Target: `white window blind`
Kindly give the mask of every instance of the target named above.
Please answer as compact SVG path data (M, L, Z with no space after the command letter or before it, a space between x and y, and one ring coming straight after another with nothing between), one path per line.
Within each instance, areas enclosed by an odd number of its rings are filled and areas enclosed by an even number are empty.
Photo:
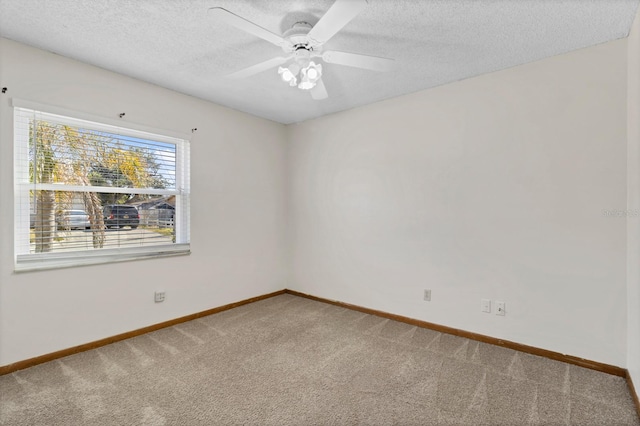
M190 229L189 222L190 184L188 140L26 108L14 105L15 168L15 246L17 271L61 267L189 253Z

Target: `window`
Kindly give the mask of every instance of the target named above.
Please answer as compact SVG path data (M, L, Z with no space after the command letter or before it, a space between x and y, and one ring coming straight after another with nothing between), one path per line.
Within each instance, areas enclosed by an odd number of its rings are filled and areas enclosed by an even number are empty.
M189 253L190 230L189 221L189 144L187 139L87 120L43 111L26 102L14 100L15 177L15 259L17 271L109 262Z

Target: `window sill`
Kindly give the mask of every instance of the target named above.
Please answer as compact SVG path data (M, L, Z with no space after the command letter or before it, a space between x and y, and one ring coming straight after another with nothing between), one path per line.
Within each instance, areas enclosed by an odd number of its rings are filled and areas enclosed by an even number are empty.
M18 255L15 264L14 272L18 273L34 271L75 267L147 259L159 258L177 256L190 255L190 244L173 244L160 246L140 248L112 249L107 249L92 251L82 251L62 253L50 253Z

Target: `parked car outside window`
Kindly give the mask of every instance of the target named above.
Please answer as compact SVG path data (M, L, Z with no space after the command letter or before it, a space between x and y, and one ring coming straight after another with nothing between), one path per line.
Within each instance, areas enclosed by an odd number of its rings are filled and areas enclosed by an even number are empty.
M91 224L87 212L83 210L65 210L60 214L56 216L56 224L58 229L91 229Z
M139 225L140 217L137 208L133 206L117 204L103 206L103 210L104 222L107 228L130 226L131 229L136 229Z

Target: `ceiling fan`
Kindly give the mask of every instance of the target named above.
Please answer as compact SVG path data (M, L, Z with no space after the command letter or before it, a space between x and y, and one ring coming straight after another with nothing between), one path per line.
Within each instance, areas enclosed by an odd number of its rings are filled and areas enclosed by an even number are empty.
M276 34L221 7L210 8L209 13L219 19L248 33L268 41L277 46L281 47L285 54L243 69L228 75L229 78L245 78L278 66L278 73L283 81L293 87L309 91L313 99L320 100L329 97L326 88L322 80L323 68L321 63L316 63L318 58L327 63L349 66L382 72L392 70L394 63L394 59L337 51L323 50L323 45L328 41L367 6L367 0L337 0L314 26L306 22L297 22L282 35Z

